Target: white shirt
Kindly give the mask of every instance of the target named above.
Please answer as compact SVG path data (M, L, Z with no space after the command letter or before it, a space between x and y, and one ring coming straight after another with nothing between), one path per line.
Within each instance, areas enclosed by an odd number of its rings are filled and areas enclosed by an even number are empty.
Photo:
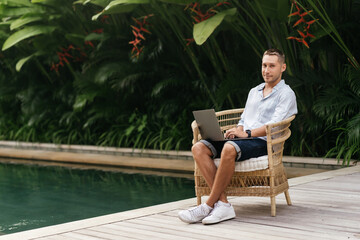
M265 82L251 89L248 96L244 111L238 124L243 126L244 131L250 129L255 129L267 124L278 122L287 118L297 113L297 109L296 98L295 94L291 88L286 84L284 80L281 80L272 90L272 92L265 97L263 95L263 90L265 86ZM266 139L266 137L259 137L263 139Z

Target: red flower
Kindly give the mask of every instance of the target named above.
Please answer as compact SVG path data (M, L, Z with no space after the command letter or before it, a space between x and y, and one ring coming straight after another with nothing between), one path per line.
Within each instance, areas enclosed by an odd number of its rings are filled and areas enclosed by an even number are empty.
M140 45L141 40L140 40L137 38L135 38L135 40L129 42L129 44L132 44L135 48L139 43Z
M85 45L90 45L93 49L94 47L94 46L92 42L90 41L85 41Z
M99 28L101 29L96 29L91 32L98 33L102 33L103 32L103 28Z
M298 6L296 1L292 1L292 4L296 7L297 11L294 12L287 16L290 17L294 16L298 16L301 18L297 20L293 26L294 27L295 27L303 23L303 30L297 30L297 31L300 36L301 37L288 37L287 39L295 40L303 44L308 48L309 48L309 44L307 43L306 38L311 37L311 38L315 38L315 36L314 35L309 33L310 25L314 23L317 20L306 21L304 17L308 15L313 10L306 11L305 9L303 13L302 10L299 6Z
M143 34L144 33L152 34L151 33L151 32L143 26L150 24L147 21L148 18L152 16L153 16L153 14L149 14L151 15L144 16L142 21L138 20L140 19L132 18L138 26L136 26L130 25L133 30L132 31L133 34L135 38L134 40L129 42L129 44L133 45L132 52L131 50L132 57L139 57L139 56L142 51L144 47L143 45L140 49L138 46L141 45L141 40L146 40L146 39Z
M186 39L187 43L186 46L188 46L193 42L195 41L194 38L189 38L191 39Z

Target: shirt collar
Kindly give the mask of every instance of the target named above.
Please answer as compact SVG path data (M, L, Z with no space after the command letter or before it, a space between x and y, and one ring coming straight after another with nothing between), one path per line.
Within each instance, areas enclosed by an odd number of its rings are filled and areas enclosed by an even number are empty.
M283 79L272 89L276 91L277 90L285 85L285 81ZM265 83L260 83L262 84L258 85L257 89L258 91L262 91L264 89L265 85Z

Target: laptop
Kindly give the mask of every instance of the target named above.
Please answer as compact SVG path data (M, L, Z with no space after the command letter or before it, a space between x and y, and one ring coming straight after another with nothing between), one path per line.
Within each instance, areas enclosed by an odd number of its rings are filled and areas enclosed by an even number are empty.
M208 139L214 141L226 141L233 140L248 139L252 139L252 137L248 138L241 138L225 139L223 134L220 128L214 109L205 109L207 110L203 110L193 111L193 114L199 128L200 133L202 137L202 139Z

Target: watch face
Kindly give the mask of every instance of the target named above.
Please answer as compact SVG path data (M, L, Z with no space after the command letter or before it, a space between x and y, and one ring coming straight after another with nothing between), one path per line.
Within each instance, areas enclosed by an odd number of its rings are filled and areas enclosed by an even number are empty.
M248 135L248 137L251 137L251 130L246 130L246 132Z

